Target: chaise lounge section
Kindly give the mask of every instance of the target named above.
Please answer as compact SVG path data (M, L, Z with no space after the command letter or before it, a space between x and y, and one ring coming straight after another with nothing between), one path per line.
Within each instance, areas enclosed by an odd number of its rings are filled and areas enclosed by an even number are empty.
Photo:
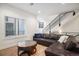
M67 42L63 43L61 43L58 41L59 39L62 35L54 34L53 33L50 37L49 34L42 34L38 33L40 34L35 34L33 38L34 41L37 41L38 44L41 44L48 47L45 51L45 55L48 56L78 56L79 54L79 43L78 42L74 42L75 38L74 36L69 36L69 39L68 37Z
M71 40L65 43L63 43L57 42L49 46L45 51L46 56L79 56L79 43L77 41L76 43L72 41L73 37L71 38L70 36L68 39L70 38Z

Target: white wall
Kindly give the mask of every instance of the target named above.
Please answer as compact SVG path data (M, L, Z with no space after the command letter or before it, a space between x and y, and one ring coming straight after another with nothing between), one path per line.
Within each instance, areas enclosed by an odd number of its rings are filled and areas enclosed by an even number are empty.
M69 19L70 20L61 27L61 28L63 32L79 32L79 13L76 13L76 15Z
M63 17L60 19L63 20L59 23L61 23L61 25L60 27L58 23L52 30L53 31L59 31L60 33L60 31L64 25L70 21L70 19L71 21L74 16L73 17L72 13L68 13L70 14L67 14Z
M53 31L58 31L59 29L63 32L79 32L79 13L76 13L76 14L74 17L71 12L70 14L68 14L62 18L64 20L61 22L61 26L59 28L59 24L55 26L52 30ZM57 16L56 15L52 15L52 18L50 15L48 19L49 21L46 20L47 25L48 24L53 20L51 19L55 19L53 18Z
M33 39L33 36L37 29L37 25L39 25L37 23L36 16L32 14L19 9L8 5L6 4L0 4L0 49L2 49L10 47L16 45L16 42L19 40L24 40L22 39L31 40ZM19 35L11 37L6 37L5 34L5 16L8 16L18 18L24 19L25 23L25 35L23 35L17 36Z

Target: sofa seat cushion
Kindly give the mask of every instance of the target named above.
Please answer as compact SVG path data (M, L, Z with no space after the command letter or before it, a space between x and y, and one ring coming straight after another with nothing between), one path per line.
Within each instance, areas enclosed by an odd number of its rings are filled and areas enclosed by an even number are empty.
M52 43L57 42L55 40L45 39L40 39L43 41Z
M56 42L55 40L46 39L40 38L34 38L35 41L37 41L37 43L42 45L47 46L47 47Z
M46 56L78 56L79 54L79 53L74 52L66 50L63 48L63 44L56 42L58 43L55 43L48 47L45 51Z

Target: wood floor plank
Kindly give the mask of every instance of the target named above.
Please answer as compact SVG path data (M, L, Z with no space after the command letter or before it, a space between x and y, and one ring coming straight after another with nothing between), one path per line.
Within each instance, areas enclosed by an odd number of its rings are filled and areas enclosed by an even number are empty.
M17 47L15 46L13 47L1 50L0 51L0 56L17 56ZM45 49L48 47L43 46L38 44L36 47L37 48L37 52L31 56L45 56ZM25 56L27 56L27 54L22 55Z

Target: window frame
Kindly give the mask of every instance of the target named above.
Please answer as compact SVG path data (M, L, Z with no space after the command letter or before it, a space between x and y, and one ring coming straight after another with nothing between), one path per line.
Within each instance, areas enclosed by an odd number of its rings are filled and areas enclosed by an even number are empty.
M19 35L17 36L24 35L25 35L25 23L24 26L24 33L23 34L19 34L19 19L21 18L17 18L6 16L5 15L5 37L13 37ZM15 34L13 35L6 35L7 31L6 33L6 25L8 22L6 20L9 18L13 18L15 22ZM25 20L23 19L22 19L23 21ZM17 30L16 28L17 26Z
M24 19L18 19L18 35L22 35L26 34L24 33L25 31L25 26L24 27L24 29L23 34L19 34L21 33L19 32L20 30L19 31L20 28L19 24L20 26L19 21L22 20L23 20L23 26L24 24L25 25L24 21Z
M7 16L5 16L5 35L6 37L11 36L15 36L16 34L16 18L11 17ZM15 28L15 34L13 35L6 35L7 31L6 33L6 24L10 22L6 21L9 17L10 18L14 19L14 23L13 24Z

